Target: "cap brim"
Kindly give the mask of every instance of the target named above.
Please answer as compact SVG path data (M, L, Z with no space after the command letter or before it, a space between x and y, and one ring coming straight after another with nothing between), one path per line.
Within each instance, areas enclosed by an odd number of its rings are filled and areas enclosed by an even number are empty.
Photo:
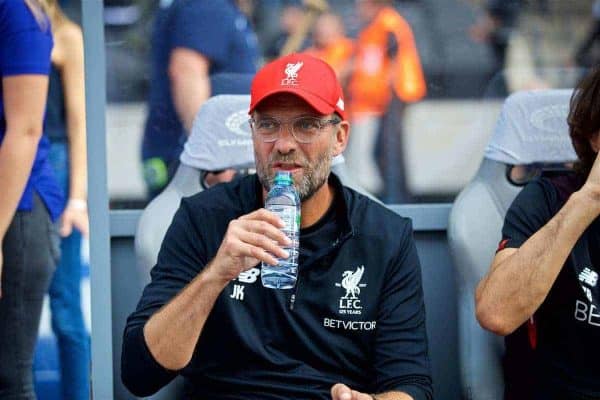
M320 97L311 93L305 91L300 88L291 88L278 88L262 95L249 109L249 113L251 113L264 101L271 96L282 93L287 93L295 95L301 98L320 114L327 115L336 112L340 113L343 119L345 119L345 112L333 107Z

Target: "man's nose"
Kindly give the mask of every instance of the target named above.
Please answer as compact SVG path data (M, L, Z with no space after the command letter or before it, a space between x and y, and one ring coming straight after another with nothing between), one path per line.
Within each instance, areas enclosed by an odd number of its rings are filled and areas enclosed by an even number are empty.
M275 149L282 154L286 154L293 151L297 148L298 144L295 138L292 133L292 126L288 124L282 124L279 135L277 139L274 144Z

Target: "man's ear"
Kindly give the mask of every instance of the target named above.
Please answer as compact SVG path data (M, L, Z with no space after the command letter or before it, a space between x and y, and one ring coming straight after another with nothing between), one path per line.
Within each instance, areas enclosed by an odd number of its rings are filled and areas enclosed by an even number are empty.
M344 120L337 124L337 128L334 139L333 154L331 155L335 156L340 155L345 149L347 145L349 139L350 127L348 121Z

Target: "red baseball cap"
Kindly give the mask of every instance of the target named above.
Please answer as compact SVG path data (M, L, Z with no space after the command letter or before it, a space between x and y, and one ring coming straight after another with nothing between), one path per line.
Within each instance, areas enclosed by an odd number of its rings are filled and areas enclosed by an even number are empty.
M332 67L324 61L308 54L290 54L270 62L257 72L252 82L249 115L253 112L259 104L269 96L280 93L291 93L303 99L318 112L325 115L337 112L345 121L346 115L342 88Z

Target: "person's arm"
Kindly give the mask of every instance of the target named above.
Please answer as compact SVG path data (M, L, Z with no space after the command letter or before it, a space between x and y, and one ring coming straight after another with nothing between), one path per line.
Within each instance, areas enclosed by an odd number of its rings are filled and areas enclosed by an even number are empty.
M3 238L13 217L31 171L38 144L42 134L42 124L48 85L48 77L43 75L17 75L2 77L2 88L6 125L5 137L0 147L0 186L3 192L0 198L0 238Z
M215 301L225 286L242 272L262 261L275 265L277 261L271 254L283 257L288 256L277 243L283 244L287 239L279 229L283 224L274 214L262 209L241 217L231 222L219 249L213 260L206 264L202 258L201 239L197 230L190 228L190 212L184 202L176 215L163 243L157 266L152 270L152 281L145 290L137 309L128 320L124 336L122 358L122 380L131 392L139 396L148 396L162 387L189 363L207 318L211 311ZM196 271L199 265L206 265L198 275Z
M168 71L171 84L171 91L175 107L188 135L194 119L201 106L210 97L210 81L209 76L210 60L202 54L194 50L180 47L173 50L170 56Z
M276 226L283 226L276 215L262 209L231 222L216 256L196 278L175 298L149 320L144 329L144 336L150 351L159 364L170 370L179 370L186 366L190 361L199 336L216 299L227 284L242 272L251 268L261 261L277 266L277 260L270 254L276 254L280 257L287 257L287 253L276 243L283 244L286 239L284 235Z
M597 159L585 185L571 196L560 211L518 248L509 248L499 251L495 257L488 273L479 283L475 291L476 316L482 327L500 335L510 334L529 318L540 306L548 294L576 242L592 221L600 215L600 163Z
M418 101L425 97L427 93L427 87L414 35L410 26L405 19L399 16L397 22L397 26L395 30L389 34L388 38L387 49L388 57L393 60L393 68L390 69L391 76L389 78L396 96L404 102L409 103Z
M2 88L6 125L5 136L0 147L0 186L3 192L0 198L0 244L6 233L16 210L32 168L40 138L42 134L42 123L47 93L48 81L47 75L16 75L2 77ZM1 281L3 257L0 245L0 281Z
M518 249L508 248L497 253L487 274L478 285L475 293L476 315L481 326L499 335L510 334L529 318L540 306L548 294L577 240L589 225L600 214L600 188L595 192L586 189L573 194L563 207L553 218Z
M171 18L173 22L170 37L172 48L169 61L168 72L171 84L171 91L175 107L180 120L188 135L191 129L193 121L201 106L210 96L211 91L209 75L211 65L224 65L229 63L229 48L231 44L234 20L229 8L224 8L218 2L202 1L186 1L172 4Z
M69 198L64 212L61 219L61 236L68 236L71 232L73 227L77 228L82 234L87 235L89 230L87 207L87 178L86 133L83 39L81 31L78 26L69 24L62 28L62 31L56 40L61 40L62 45L64 62L61 66L61 75L65 97L65 102L69 159Z

